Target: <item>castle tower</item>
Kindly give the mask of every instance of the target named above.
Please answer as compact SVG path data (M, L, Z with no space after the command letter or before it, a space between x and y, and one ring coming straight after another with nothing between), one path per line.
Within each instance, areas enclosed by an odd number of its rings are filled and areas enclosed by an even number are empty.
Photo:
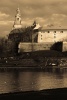
M16 11L15 19L13 27L13 29L22 28L21 19L20 9L18 7Z

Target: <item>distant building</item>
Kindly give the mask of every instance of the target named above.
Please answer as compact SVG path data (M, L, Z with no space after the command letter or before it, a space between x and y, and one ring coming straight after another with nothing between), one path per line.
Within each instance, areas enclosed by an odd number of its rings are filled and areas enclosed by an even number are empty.
M18 8L17 7L15 18L14 24L12 29L22 28L21 19L20 9Z
M26 41L24 41L18 44L20 45L18 47L21 51L26 52L31 51L46 50L53 50L51 49L57 50L57 49L61 51L67 51L67 29L42 29L42 27L38 24L36 22L35 20L32 26L33 30L34 31L31 31L31 39L33 41L29 41L29 44L26 40L28 38L27 36L25 40ZM21 19L20 9L18 7L17 12L15 17L14 26L13 24L13 29L18 29L22 28ZM29 35L30 36L29 34L26 35ZM25 43L26 42L28 43Z

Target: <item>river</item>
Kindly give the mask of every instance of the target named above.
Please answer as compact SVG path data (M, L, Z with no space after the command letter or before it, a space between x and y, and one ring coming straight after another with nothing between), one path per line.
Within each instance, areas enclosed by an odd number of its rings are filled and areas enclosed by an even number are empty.
M49 69L45 70L45 69L42 71L36 71L36 69L33 71L29 70L25 70L25 71L21 69L16 69L18 70L14 69L15 70L11 69L10 70L2 69L1 69L0 72L0 93L4 93L15 92L24 91L39 90L45 89L60 88L67 87L67 72L66 68L65 70L56 69L58 70L50 69Z

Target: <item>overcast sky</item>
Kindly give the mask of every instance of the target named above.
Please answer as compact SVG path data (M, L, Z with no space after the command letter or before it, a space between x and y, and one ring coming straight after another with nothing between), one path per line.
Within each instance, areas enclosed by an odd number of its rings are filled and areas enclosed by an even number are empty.
M8 34L11 31L15 17L17 7L19 6L21 12L22 24L23 28L25 26L32 25L33 21L36 20L37 22L38 23L45 28L67 28L67 0L0 0L0 36L4 36Z

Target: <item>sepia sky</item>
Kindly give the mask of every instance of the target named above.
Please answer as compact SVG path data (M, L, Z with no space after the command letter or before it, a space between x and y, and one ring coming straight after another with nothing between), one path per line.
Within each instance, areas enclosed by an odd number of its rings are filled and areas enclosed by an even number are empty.
M36 20L38 24L39 23L42 27L43 25L43 28L67 28L67 0L0 0L0 36L5 36L11 31L14 21L17 7L19 6L21 12L22 24L23 28L25 26L32 25L33 21Z

